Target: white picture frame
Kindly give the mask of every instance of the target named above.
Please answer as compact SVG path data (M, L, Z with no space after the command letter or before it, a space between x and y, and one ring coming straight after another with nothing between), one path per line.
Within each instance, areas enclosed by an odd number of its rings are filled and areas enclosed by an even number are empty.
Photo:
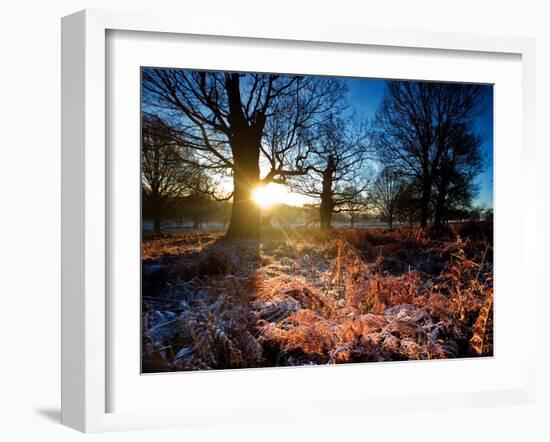
M212 21L209 17L183 22L176 17L138 13L86 10L63 18L62 25L62 358L62 424L87 432L238 422L346 414L367 414L376 409L387 411L532 403L535 396L535 372L533 352L535 324L531 321L522 329L525 345L520 353L521 375L501 388L481 389L452 393L432 391L424 395L393 392L377 397L375 402L361 392L352 397L335 393L325 400L317 398L283 409L278 405L258 407L245 395L235 407L226 411L197 407L195 414L176 407L160 410L110 411L108 396L113 387L109 373L112 356L109 351L108 326L111 321L108 298L108 247L112 230L108 229L109 205L107 134L106 130L108 85L106 79L107 55L106 33L113 31L141 31L175 35L210 36L281 41L288 45L304 42L385 48L419 49L473 53L482 58L486 54L508 54L521 58L521 134L522 186L519 191L521 199L521 265L521 295L517 308L522 311L536 304L535 278L526 264L528 256L535 256L535 230L532 226L535 219L534 166L535 45L532 39L397 30L393 31L308 24L298 27L281 24ZM347 371L350 376L360 376L362 363ZM223 376L243 379L247 372L240 371L238 375L227 371ZM286 378L305 376L302 372L285 370ZM169 383L170 376L163 376L163 383ZM275 368L268 376L278 376ZM338 400L338 407L329 407Z

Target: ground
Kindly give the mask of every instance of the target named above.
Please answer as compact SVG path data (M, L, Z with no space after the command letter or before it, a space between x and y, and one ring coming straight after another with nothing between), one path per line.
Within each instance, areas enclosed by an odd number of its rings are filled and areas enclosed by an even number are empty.
M142 300L143 372L263 367L488 356L492 355L493 268L492 225L487 223L471 223L440 228L384 230L380 229L336 229L325 235L314 230L264 231L261 241L226 240L221 233L184 233L161 237L145 236L142 247Z

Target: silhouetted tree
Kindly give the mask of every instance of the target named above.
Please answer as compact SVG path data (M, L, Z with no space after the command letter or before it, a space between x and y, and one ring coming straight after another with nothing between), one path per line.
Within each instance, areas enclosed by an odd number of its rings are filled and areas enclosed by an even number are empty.
M164 219L173 213L177 199L190 189L190 183L197 172L196 168L185 162L183 158L191 158L191 152L186 148L174 143L170 130L159 117L144 116L142 123L142 154L141 159L142 199L144 215L150 216L153 221L154 231L161 234L161 224Z
M417 186L410 182L403 182L395 202L395 219L408 224L411 229L420 219L420 195L418 191L418 186Z
M337 211L345 204L357 201L366 188L368 168L367 163L370 152L370 133L366 124L353 117L343 118L331 117L325 124L321 125L315 137L309 144L308 168L311 172L307 175L300 176L293 180L291 186L296 192L312 197L319 201L319 217L321 230L326 230L331 228L332 214Z
M352 229L355 225L355 222L362 212L366 210L368 206L368 201L364 194L364 191L360 191L356 186L349 186L344 189L343 194L350 197L343 199L343 201L335 211L341 213L345 213L349 216L350 222L350 226Z
M304 173L302 153L295 156L295 161L292 165L288 156L295 151L295 142L303 132L334 108L344 92L343 83L328 78L291 76L271 74L245 74L230 72L211 72L168 69L144 69L142 73L145 105L159 113L168 115L171 125L180 135L186 146L194 150L198 158L197 164L212 171L231 173L233 177L232 212L227 235L233 237L259 238L260 210L250 197L256 186L274 181L283 181L286 176ZM285 142L279 138L273 142L266 142L266 130L272 119L286 117ZM262 155L269 161L270 169L264 177L260 177L260 159Z
M468 207L477 191L474 179L480 172L482 167L481 148L481 138L462 125L458 125L452 129L447 142L444 146L439 162L439 169L434 178L434 224L439 225L448 219L447 210Z
M391 166L402 175L408 177L410 182L419 187L420 201L420 225L425 228L429 219L434 187L438 183L445 157L456 145L452 140L459 128L470 133L475 117L480 113L481 97L481 87L477 85L422 82L416 81L386 81L386 93L376 117L378 151L384 164Z
M397 213L399 198L404 189L405 184L401 176L396 171L389 167L385 167L379 174L374 182L371 194L372 203L378 210L381 216L381 220L387 222L391 230Z
M219 210L219 203L212 198L209 194L198 192L194 192L182 199L180 209L180 216L192 222L195 229L201 229L204 223L206 223L214 219Z

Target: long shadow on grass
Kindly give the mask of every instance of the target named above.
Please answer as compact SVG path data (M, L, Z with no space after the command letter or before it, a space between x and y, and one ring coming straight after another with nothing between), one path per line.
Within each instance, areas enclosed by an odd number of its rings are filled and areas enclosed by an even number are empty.
M256 293L256 273L260 264L260 241L238 239L212 238L204 245L200 244L200 235L193 238L180 236L163 240L153 255L142 260L142 371L146 373L208 369L239 368L253 366L261 359L261 350L251 333L254 326L250 312Z

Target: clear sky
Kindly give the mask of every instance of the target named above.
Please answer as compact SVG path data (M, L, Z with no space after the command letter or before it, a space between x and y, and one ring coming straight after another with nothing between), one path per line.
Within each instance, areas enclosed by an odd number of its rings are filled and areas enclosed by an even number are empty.
M475 124L477 132L482 138L483 142L482 147L483 167L483 171L477 178L477 184L479 188L479 193L477 197L474 201L474 205L483 205L487 207L493 207L493 85L488 85L483 88L484 92L483 109ZM366 117L370 119L374 116L378 107L384 96L385 84L385 80L357 78L358 79L345 79L348 85L349 91L349 97L351 105Z

